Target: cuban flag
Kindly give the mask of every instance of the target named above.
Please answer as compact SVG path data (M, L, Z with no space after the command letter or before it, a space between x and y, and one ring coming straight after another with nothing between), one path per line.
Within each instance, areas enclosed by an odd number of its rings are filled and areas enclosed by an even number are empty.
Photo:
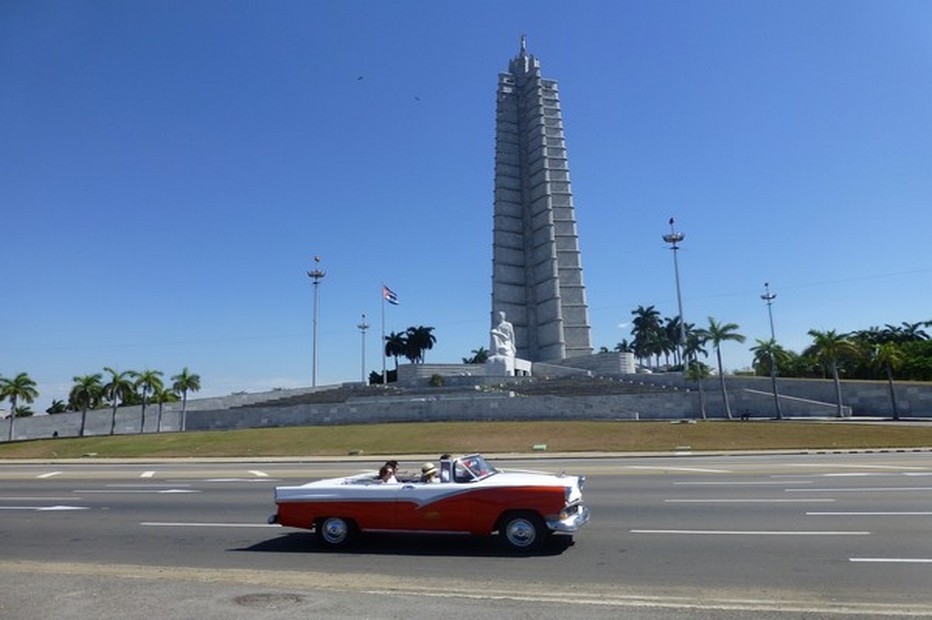
M382 288L383 299L389 303L393 305L398 305L399 303L397 296L392 290L387 287L388 286L383 285Z

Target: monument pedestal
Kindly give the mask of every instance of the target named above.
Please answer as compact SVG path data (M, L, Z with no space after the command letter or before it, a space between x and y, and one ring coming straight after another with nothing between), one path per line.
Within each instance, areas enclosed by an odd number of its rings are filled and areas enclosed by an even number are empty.
M486 360L485 365L485 370L486 376L531 376L532 362L522 359L509 356L497 355L493 355Z

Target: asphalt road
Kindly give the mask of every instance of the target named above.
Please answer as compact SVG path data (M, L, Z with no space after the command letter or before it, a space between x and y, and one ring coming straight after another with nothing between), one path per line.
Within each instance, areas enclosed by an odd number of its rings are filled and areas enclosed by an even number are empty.
M593 514L591 523L574 538L554 536L542 553L531 557L510 555L491 540L466 537L371 535L346 552L321 549L310 532L267 525L273 487L375 467L373 462L316 462L1 464L0 475L0 618L256 618L343 617L350 618L473 617L480 614L506 618L695 618L932 617L932 452L901 453L497 460L499 467L585 474L589 478L583 495ZM401 463L414 469L423 458Z

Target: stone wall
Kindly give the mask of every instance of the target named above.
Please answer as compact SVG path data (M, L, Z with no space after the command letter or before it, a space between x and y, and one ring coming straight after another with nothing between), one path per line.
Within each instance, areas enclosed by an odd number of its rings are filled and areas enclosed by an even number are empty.
M842 382L842 403L851 408L853 415L863 415L889 417L893 414L888 384L883 381L846 381ZM899 413L905 417L932 417L932 383L926 382L894 383ZM832 380L777 378L777 390L780 395L817 402L835 403L835 388ZM727 376L726 381L728 391L751 390L767 393L771 400L770 411L773 412L771 378L765 377ZM637 374L637 381L671 387L696 389L696 382L684 382L682 376L676 373ZM719 391L717 378L713 377L704 382L709 391Z
M469 390L447 386L410 395L357 398L341 403L308 403L293 405L267 405L256 403L237 406L210 408L197 401L188 402L187 430L220 430L286 426L394 422L514 420L519 421L552 420L667 420L700 418L699 395L696 390L670 386L661 392L591 396L519 396L507 391L484 391L475 385ZM42 438L76 436L80 427L80 412L17 419L14 438L18 440ZM768 418L773 415L773 395L766 390L738 388L728 393L735 418L745 413L753 417ZM830 417L836 414L832 402L782 396L783 412L788 417ZM140 407L118 408L116 430L118 434L138 433L140 428ZM110 432L111 410L99 410L87 412L86 436L105 435ZM708 418L723 418L721 394L713 382L707 382L704 394ZM165 407L162 416L162 431L167 432L180 430L180 410ZM155 432L158 420L157 408L147 407L145 432ZM7 439L8 419L0 423L0 438ZM266 393L266 401L284 395L280 393ZM220 404L222 400L202 399L208 403Z

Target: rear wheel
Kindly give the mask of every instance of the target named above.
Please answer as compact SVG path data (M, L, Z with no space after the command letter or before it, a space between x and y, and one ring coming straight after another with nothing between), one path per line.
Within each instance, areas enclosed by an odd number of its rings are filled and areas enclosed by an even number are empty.
M347 545L351 538L353 533L353 524L348 520L338 517L326 517L318 521L316 525L316 532L318 540L327 547L336 548L342 547Z
M540 516L533 512L522 511L518 512L508 513L502 517L499 529L499 534L502 541L508 548L520 551L530 551L538 549L546 538L547 530L543 520Z

